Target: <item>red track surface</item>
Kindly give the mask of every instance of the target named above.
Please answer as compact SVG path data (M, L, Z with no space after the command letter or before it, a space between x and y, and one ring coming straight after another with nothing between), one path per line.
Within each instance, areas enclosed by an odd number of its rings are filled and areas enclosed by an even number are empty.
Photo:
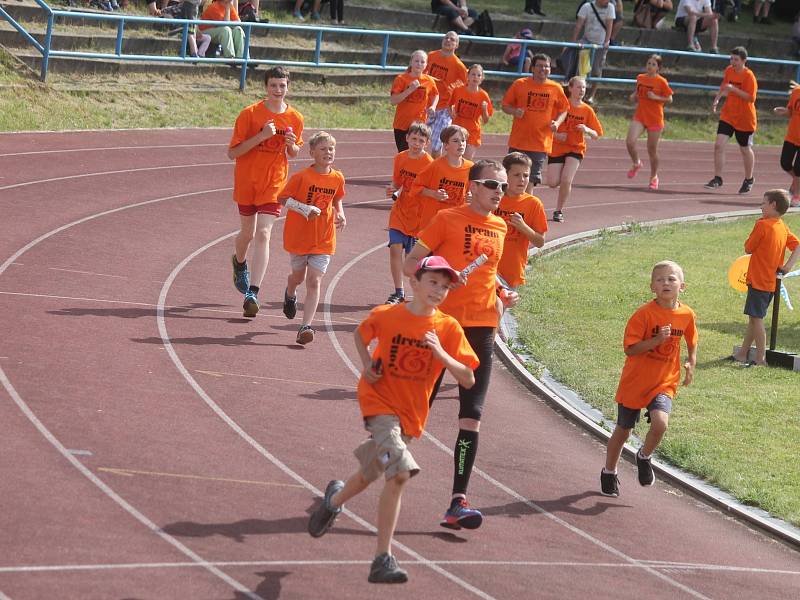
M279 307L288 267L278 224L263 292L264 308L255 321L244 320L228 269L237 217L230 196L232 166L224 154L229 132L221 130L149 131L0 135L0 196L1 424L0 598L374 598L379 592L398 598L800 598L800 555L659 481L654 488L639 488L631 464L621 465L622 497L613 500L598 495L598 476L605 448L531 395L496 362L470 499L488 517L479 531L450 533L437 526L450 492L456 404L451 386L436 404L429 425L430 436L411 447L423 470L408 488L399 525L396 554L412 575L409 584L379 590L366 583L378 486L354 500L328 536L316 541L305 533L307 516L328 479L349 475L356 465L350 453L363 436L355 396L351 334L357 322L390 292L384 231L389 205L382 197L395 148L386 132L339 132L338 166L348 178L347 224L326 280L317 341L305 349L293 344L297 323L285 320ZM757 189L747 198L734 195L741 178L739 154L731 145L725 194L702 189L712 170L711 144L662 144L662 191L646 192L646 174L632 183L623 176L629 162L620 141L595 143L580 170L565 224L551 224L551 237L617 223L757 207L762 189L787 184L777 165L777 150L758 148ZM483 153L501 156L506 139L489 136ZM552 211L554 193L544 190L545 206Z

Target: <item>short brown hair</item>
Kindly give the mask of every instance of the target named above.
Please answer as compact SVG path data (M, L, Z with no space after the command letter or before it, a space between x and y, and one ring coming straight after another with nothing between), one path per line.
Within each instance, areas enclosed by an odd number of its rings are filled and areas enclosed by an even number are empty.
M430 139L431 135L431 129L427 124L420 121L414 121L412 123L407 131L407 135L416 134L420 135L426 138L426 139Z
M532 166L532 162L530 158L526 155L520 152L511 152L504 157L502 161L502 166L508 171L512 166L517 165L523 165L529 168Z
M659 68L659 71L662 67L663 61L663 59L661 55L656 53L649 56L648 59L653 59L657 64Z
M282 66L277 66L269 68L265 71L264 82L266 86L269 79L286 79L288 83L290 77L289 70Z
M443 144L447 144L452 137L458 133L462 134L465 140L468 140L468 133L466 129L460 126L456 125L450 125L442 130L440 136L440 140Z
M783 189L772 189L764 193L764 198L770 203L775 204L776 211L781 215L783 215L787 212L790 205L790 195L788 191Z
M501 171L505 170L504 165L495 160L482 159L475 162L470 169L469 174L469 180L472 181L480 179L482 174L485 169L490 169L496 171Z
M730 54L737 56L745 62L748 58L748 54L746 49L742 46L738 46L731 49Z
M532 58L531 67L535 66L536 62L542 60L551 63L551 58L548 54L542 53L535 53Z

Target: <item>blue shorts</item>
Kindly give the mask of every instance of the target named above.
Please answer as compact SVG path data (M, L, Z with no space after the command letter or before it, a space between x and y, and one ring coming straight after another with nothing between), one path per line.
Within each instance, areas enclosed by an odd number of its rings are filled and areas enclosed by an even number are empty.
M399 244L403 247L404 254L408 255L411 251L416 243L417 239L398 230L390 228L389 231L389 239L388 246Z
M622 404L618 404L618 412L617 425L622 428L627 429L632 429L640 419L641 409L633 409L626 407ZM648 413L653 410L660 410L668 414L671 412L672 404L672 398L665 394L659 394L645 407Z
M774 296L774 292L769 292L752 288L752 286L748 285L748 290L743 313L749 316L762 319L766 316L767 310Z

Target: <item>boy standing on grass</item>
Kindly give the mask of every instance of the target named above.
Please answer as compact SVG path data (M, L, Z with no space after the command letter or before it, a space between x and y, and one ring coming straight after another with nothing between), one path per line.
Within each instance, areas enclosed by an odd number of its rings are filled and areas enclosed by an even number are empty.
M289 209L284 227L283 244L290 257L291 270L284 295L283 312L288 319L296 317L297 307L296 289L301 283L306 282L306 293L302 323L295 342L303 346L313 341L315 332L311 325L317 309L322 279L329 265L336 246L336 229L344 229L346 222L342 202L345 192L345 180L341 172L332 168L335 157L336 139L330 134L321 130L309 140L310 153L314 161L313 165L294 174L279 195L279 200L283 201ZM304 205L314 208L308 210Z
M600 475L602 495L615 497L619 495L617 467L624 445L639 418L642 409L646 409L646 418L652 423L643 445L636 454L639 483L643 486L653 486L655 478L650 459L666 431L669 416L680 379L681 337L685 340L689 356L683 365L685 370L683 385L691 384L695 367L698 338L694 311L679 301L679 295L685 288L683 269L674 261L661 261L653 267L650 286L656 298L639 308L628 321L624 335L624 349L626 358L616 395L618 406L617 425L608 442L606 463Z
M757 126L757 118L755 104L758 86L755 75L746 65L748 54L744 47L739 46L732 49L730 55L730 64L725 70L722 84L712 103L712 112L716 113L717 107L721 97L726 99L720 115L714 149L714 160L715 172L714 177L704 186L709 189L717 189L723 186L722 174L725 162L725 147L731 136L735 136L741 152L744 166L745 178L737 193L745 194L750 192L754 183L754 172L755 158L753 148L753 139Z
M508 189L494 213L506 221L508 230L504 240L502 256L498 265L498 275L514 290L525 283L525 268L527 264L529 243L540 249L545 244L545 234L548 229L547 220L543 205L540 199L526 192L530 176L531 160L523 153L511 152L501 161L507 173Z
M419 229L420 201L416 194L412 194L412 186L418 174L433 161L432 157L424 150L431 136L431 129L425 124L418 121L412 123L406 136L409 149L398 153L394 159L392 183L387 187L386 194L394 200L389 217L389 255L390 269L395 291L386 299L386 304L395 304L404 301L403 266L403 259L412 249L416 241L416 236Z
M288 157L296 157L302 144L303 116L285 101L289 83L289 71L279 66L268 69L265 74L266 98L245 108L237 117L227 156L235 161L233 198L237 205L240 218L240 230L235 239L235 253L232 257L234 285L244 296L243 308L245 317L255 317L260 307L257 297L269 260L269 245L272 226L282 210L277 195L286 182L288 171ZM252 241L251 270L245 258Z
M367 580L372 583L405 583L408 577L391 554L391 543L399 514L401 497L405 484L420 471L406 444L422 434L429 412L428 398L441 371L448 370L464 388L472 387L475 381L473 371L478 365L478 360L468 343L461 327L455 319L439 311L437 307L447 296L452 284L458 280L459 274L441 256L428 256L419 261L410 280L414 298L408 303L380 306L372 310L355 332L355 344L363 366L357 392L365 427L371 435L354 452L361 466L346 482L335 480L328 483L321 505L310 517L307 530L314 538L324 535L331 526L347 501L363 491L383 474L385 482L378 506L376 555ZM373 339L378 343L371 355L368 347Z
M800 255L800 244L781 218L787 212L790 202L789 193L785 190L776 189L765 192L761 206L762 218L757 221L744 245L745 252L751 255L747 276L748 291L743 312L750 318L739 353L731 356L733 360L743 363L747 366L766 366L766 332L763 320L774 295L777 275L789 272ZM749 360L749 350L754 341L756 346L756 354L754 362ZM784 264L786 248L793 252Z

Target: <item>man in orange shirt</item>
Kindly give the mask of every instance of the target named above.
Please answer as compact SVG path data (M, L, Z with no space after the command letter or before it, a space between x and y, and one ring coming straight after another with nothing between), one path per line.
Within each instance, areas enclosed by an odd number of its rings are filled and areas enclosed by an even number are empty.
M755 105L758 87L756 77L746 65L748 54L744 47L736 47L731 50L730 65L725 70L722 84L712 103L712 111L716 112L719 100L725 96L726 100L721 112L714 149L715 176L704 186L709 189L717 189L723 186L722 174L725 160L725 147L731 136L735 136L736 140L740 147L745 171L745 178L738 192L740 194L745 194L750 192L754 183L753 175L755 160L753 149L753 137L757 127L757 119Z
M296 291L299 285L306 281L306 296L303 308L303 320L296 339L297 344L305 345L313 341L315 332L312 324L318 305L322 278L327 270L336 247L336 229L344 229L346 222L342 202L345 192L345 180L341 172L332 168L335 157L336 138L321 130L309 139L309 147L314 163L291 177L279 196L288 208L296 203L312 206L318 210L308 213L301 207L290 208L284 225L283 240L284 249L290 254L291 271L289 275L284 296L283 311L287 318L292 319L296 316Z
M554 133L566 117L569 102L560 84L548 79L551 69L551 61L548 55L539 53L533 56L532 76L518 79L508 88L502 102L502 110L513 117L512 127L508 144L508 152L522 152L530 157L532 162L531 181L527 191L531 193L533 187L542 182L542 173L547 157L551 150Z
M307 530L314 537L320 537L328 531L347 501L363 491L383 474L385 481L378 508L376 556L372 563L368 580L372 583L405 583L408 577L391 554L391 544L399 513L402 492L408 480L420 471L406 444L422 434L429 412L428 398L440 374L448 370L464 388L471 388L475 382L473 371L478 365L478 359L467 342L463 330L455 319L439 311L437 307L445 298L459 274L441 256L429 256L419 260L410 279L414 293L412 302L380 306L372 310L355 332L355 345L363 366L357 392L365 427L371 435L354 452L361 466L347 481L333 480L327 486L321 504L310 517ZM377 345L371 354L368 347L376 339Z
M600 475L602 495L619 496L617 466L625 443L638 420L642 409L646 409L646 416L651 425L644 442L636 455L639 484L643 486L652 486L655 480L650 458L666 432L669 416L680 380L681 338L685 340L689 357L683 364L685 371L683 385L691 385L696 364L698 338L694 311L679 301L680 292L685 290L683 269L673 261L662 261L653 266L650 287L656 298L641 306L629 319L624 332L624 350L626 357L617 391L618 415L616 426L608 442L606 463Z
M439 98L436 109L427 124L431 129L431 154L435 158L441 154L442 146L440 139L441 132L452 123L451 114L449 110L452 92L458 87L465 85L467 80L467 68L455 53L459 45L459 35L454 31L449 31L444 35L441 46L441 50L436 50L429 53L425 73L435 79Z
M766 333L763 320L774 295L777 275L789 272L800 255L800 244L798 240L781 219L788 209L790 202L789 194L784 190L775 189L765 193L761 206L762 218L757 221L745 243L745 252L751 255L747 276L748 291L744 311L749 318L743 342L738 353L729 357L750 366L762 366L766 364ZM749 353L752 342L757 346L755 360L750 360ZM793 252L784 264L786 248Z
M481 416L491 373L493 343L498 322L496 275L507 227L504 220L494 214L507 187L506 172L502 165L494 161L480 160L471 167L469 175L470 203L440 211L419 234L419 241L406 259L404 266L405 273L410 276L414 273L416 262L431 253L443 256L453 267L461 270L481 255L485 256L485 263L466 276L462 272L458 283L441 305L441 311L453 317L462 325L470 345L480 361L480 365L475 372L475 385L469 389L459 385L459 430L454 449L454 474L451 502L440 524L449 529L477 529L482 523L482 514L467 503L466 496L470 476L477 452ZM512 306L520 299L515 292L509 292L505 301L508 306ZM442 378L440 378L431 396L432 403Z
M265 74L266 98L245 108L237 117L227 156L235 161L233 198L237 205L240 218L240 230L235 239L235 253L232 258L234 283L237 290L245 295L243 304L244 316L255 317L260 307L257 297L269 260L269 243L273 223L280 214L281 206L278 202L278 193L285 183L288 175L288 157L296 157L303 142L301 136L304 124L302 115L285 101L289 83L289 71L281 66L269 68ZM248 270L246 257L252 241L252 270Z

